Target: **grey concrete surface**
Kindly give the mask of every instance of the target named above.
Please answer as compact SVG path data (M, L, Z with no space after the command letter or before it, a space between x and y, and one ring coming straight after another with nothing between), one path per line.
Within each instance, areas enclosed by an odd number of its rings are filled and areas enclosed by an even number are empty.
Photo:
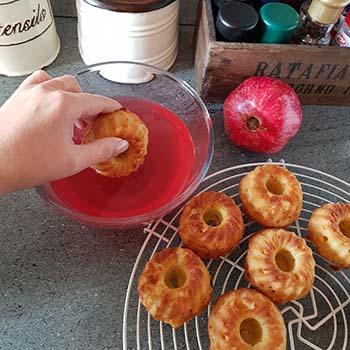
M141 229L122 231L111 231L89 227L68 219L47 206L39 197L34 188L8 195L0 199L0 350L93 350L122 349L122 328L125 296L133 266L146 236ZM272 157L275 161L283 157L288 162L304 165L330 173L349 182L350 176L350 107L318 106L303 107L304 118L301 130L282 151ZM51 75L72 74L84 65L77 50L77 34L72 1L55 1L53 3L56 15L56 22L62 45L59 57L47 70ZM225 134L223 126L222 104L208 105L215 131L215 152L209 173L234 165L266 160L268 156L249 153L234 147ZM182 25L180 29L180 52L172 71L193 85L193 73L192 46L193 25ZM8 98L23 78L0 77L0 105ZM196 1L182 1L189 9L195 7ZM192 16L183 15L182 23L192 23ZM132 340L129 349L136 349L136 341ZM186 349L186 344L180 343L178 349ZM153 349L160 349L159 344L155 344ZM309 349L301 347L297 350Z

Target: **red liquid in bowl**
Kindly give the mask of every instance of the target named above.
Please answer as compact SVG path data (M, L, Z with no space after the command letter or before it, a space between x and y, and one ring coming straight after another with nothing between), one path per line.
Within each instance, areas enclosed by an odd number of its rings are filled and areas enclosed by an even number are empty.
M182 120L169 110L162 106L145 100L124 97L118 99L124 107L139 115L149 129L149 138L148 153L142 166L134 173L126 177L116 178L110 178L97 174L93 169L89 168L73 176L50 183L53 190L64 206L87 215L104 218L123 218L148 213L165 205L184 190L191 179L194 165L194 145L189 132Z

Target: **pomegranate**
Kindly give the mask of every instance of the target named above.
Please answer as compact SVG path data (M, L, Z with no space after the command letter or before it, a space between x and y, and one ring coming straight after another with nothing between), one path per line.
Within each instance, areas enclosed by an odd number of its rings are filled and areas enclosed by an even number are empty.
M232 143L239 147L258 153L275 153L281 150L297 132L301 126L302 118L302 109L297 95L291 87L283 81L267 77L255 76L245 80L235 89L230 94L226 99L224 103L224 124L226 132Z

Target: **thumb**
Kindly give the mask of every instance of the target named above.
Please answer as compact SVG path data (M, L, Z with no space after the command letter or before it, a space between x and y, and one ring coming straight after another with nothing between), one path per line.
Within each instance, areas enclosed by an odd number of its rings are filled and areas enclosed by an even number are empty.
M76 152L77 159L79 160L77 165L80 169L84 169L92 165L95 165L108 159L114 157L127 150L129 146L128 142L119 138L113 137L104 138L98 139L90 143L78 145L74 146L77 148L78 152Z

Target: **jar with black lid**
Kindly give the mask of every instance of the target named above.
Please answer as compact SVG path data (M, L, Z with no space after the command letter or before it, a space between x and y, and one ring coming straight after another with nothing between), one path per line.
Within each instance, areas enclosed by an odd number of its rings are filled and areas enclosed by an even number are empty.
M259 20L258 12L250 5L241 1L231 1L223 4L219 10L216 21L216 26L218 34L218 39L220 40L232 42L250 42L254 40L255 30Z
M217 8L219 8L225 4L225 3L232 2L244 2L250 5L253 5L254 1L252 0L213 0L215 5L216 5Z

